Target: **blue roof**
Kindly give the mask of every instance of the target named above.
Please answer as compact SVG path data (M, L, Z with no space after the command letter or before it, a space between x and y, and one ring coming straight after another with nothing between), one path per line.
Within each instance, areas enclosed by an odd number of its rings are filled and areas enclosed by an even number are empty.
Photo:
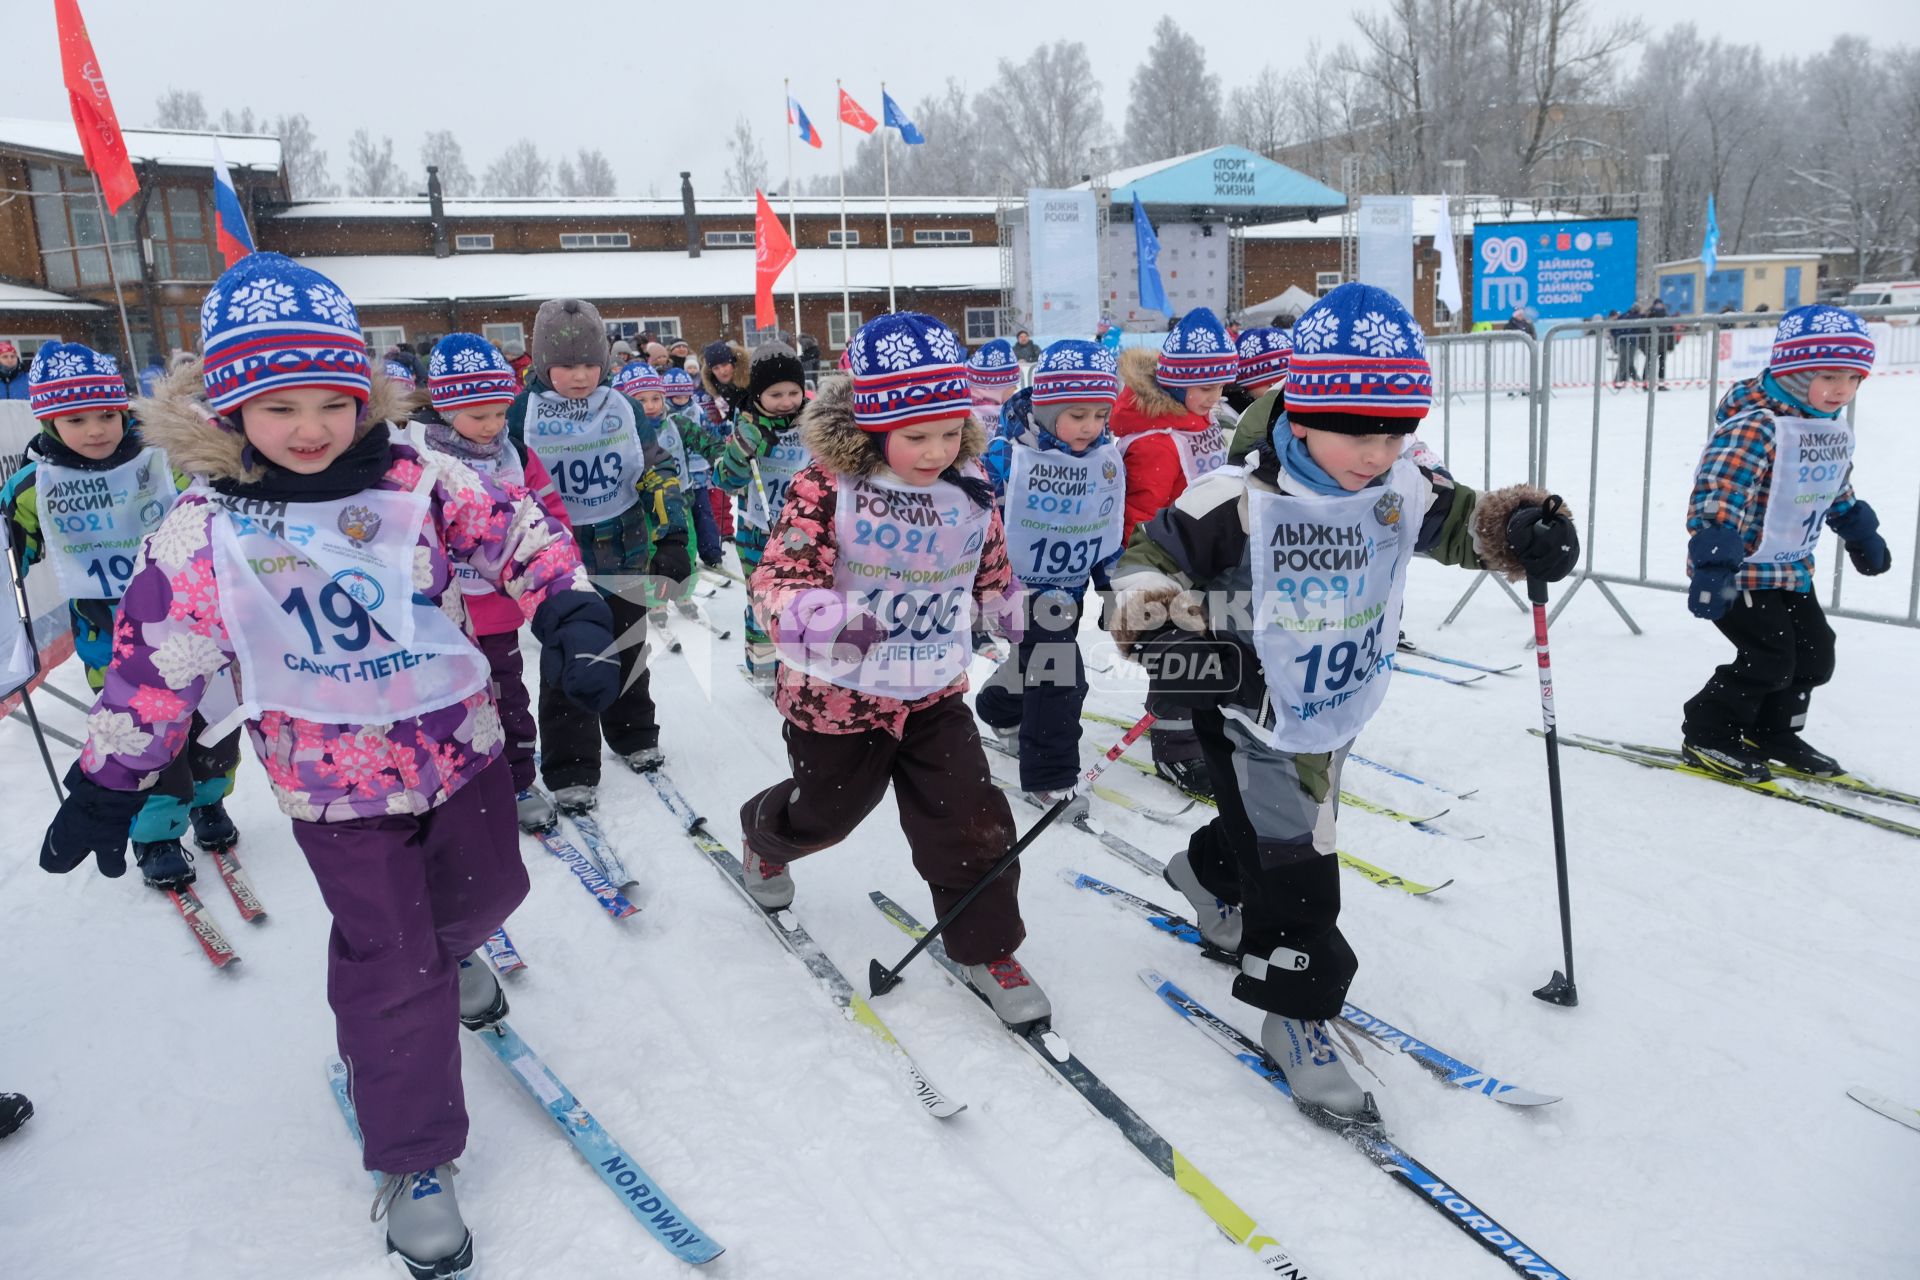
M1295 170L1242 147L1229 145L1124 169L1108 175L1115 204L1131 203L1136 193L1144 206L1214 211L1221 216L1237 215L1243 221L1271 221L1312 211L1340 210L1348 203L1342 193Z

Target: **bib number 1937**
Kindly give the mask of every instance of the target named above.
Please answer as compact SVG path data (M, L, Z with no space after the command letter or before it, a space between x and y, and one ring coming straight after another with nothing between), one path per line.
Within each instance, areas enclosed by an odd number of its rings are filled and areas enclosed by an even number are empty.
M1104 537L1095 537L1090 539L1062 540L1044 538L1036 539L1027 546L1032 562L1029 574L1035 576L1043 574L1057 576L1086 574L1100 561Z
M1320 692L1337 693L1357 680L1363 683L1371 677L1380 654L1379 645L1384 619L1375 622L1358 641L1350 640L1338 642L1331 646L1315 645L1294 659L1295 663L1306 666L1302 688L1304 694Z

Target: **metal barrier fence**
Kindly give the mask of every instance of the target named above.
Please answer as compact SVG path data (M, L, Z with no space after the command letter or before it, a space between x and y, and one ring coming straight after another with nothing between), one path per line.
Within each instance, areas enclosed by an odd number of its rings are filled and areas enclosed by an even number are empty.
M1583 535L1583 562L1554 609L1556 617L1589 581L1635 635L1641 629L1612 586L1627 585L1685 592L1686 509L1699 457L1725 389L1764 370L1778 316L1764 313L1594 321L1556 325L1537 341L1512 331L1433 337L1428 346L1435 373L1435 405L1422 430L1464 482L1507 483L1520 472L1574 500ZM1866 404L1865 430L1858 435L1853 463L1861 497L1873 502L1896 560L1896 572L1869 580L1852 572L1837 538L1824 550L1827 611L1836 616L1920 627L1920 438L1875 405L1875 392L1889 377L1920 372L1920 307L1864 309L1877 341L1876 369L1847 415L1851 423ZM1445 620L1456 617L1484 579L1478 578Z

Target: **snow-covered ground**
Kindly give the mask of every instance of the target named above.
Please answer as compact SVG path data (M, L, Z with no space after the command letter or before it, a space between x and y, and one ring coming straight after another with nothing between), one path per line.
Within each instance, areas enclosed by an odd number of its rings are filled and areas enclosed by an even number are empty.
M1561 961L1536 685L1529 666L1466 689L1402 676L1360 746L1370 756L1476 794L1442 821L1482 840L1446 841L1359 811L1342 816L1342 847L1411 878L1454 885L1419 899L1348 876L1344 927L1362 958L1354 1001L1481 1068L1566 1100L1529 1114L1446 1088L1403 1058L1370 1054L1395 1137L1570 1276L1912 1276L1920 1265L1920 1137L1845 1098L1849 1084L1919 1100L1920 954L1912 923L1920 843L1840 818L1570 749L1563 752L1581 1007L1559 1010L1529 996ZM706 1271L739 1277L1218 1277L1260 1274L1257 1265L924 959L878 1008L937 1084L970 1108L944 1125L921 1114L882 1051L840 1015L680 833L644 782L609 761L601 817L641 880L639 917L610 922L558 862L527 842L533 893L509 927L531 968L510 983L514 1025L727 1254ZM366 1211L370 1189L324 1083L333 1030L323 998L326 913L250 754L233 805L247 867L272 919L245 927L211 873L202 895L245 961L215 973L171 911L136 878L48 877L33 862L54 802L25 726L5 721L0 744L13 836L0 876L13 968L0 1086L32 1095L39 1115L0 1147L0 1252L7 1277L370 1277L387 1274ZM1163 901L1172 893L1066 829L1031 850L1022 896L1031 936L1023 952L1078 1054L1320 1279L1493 1277L1500 1264L1174 1018L1134 977L1149 964L1249 1031L1258 1015L1230 1000L1226 972L1055 876L1073 866ZM671 1276L683 1270L643 1233L486 1052L466 1065L473 1129L458 1188L492 1277ZM1728 647L1671 592L1621 590L1646 634L1635 638L1588 587L1555 626L1552 649L1564 729L1673 743L1681 705ZM740 800L785 775L776 713L735 674L736 648L682 624L686 654L659 657L655 682L671 774L735 849ZM1840 620L1840 673L1816 699L1810 738L1863 772L1920 791L1909 682L1920 632ZM886 801L846 845L798 865L799 912L850 976L905 946L865 899L872 887L928 911ZM1865 392L1859 487L1883 512L1904 600L1917 453L1909 434L1920 393L1890 380ZM1527 619L1487 585L1451 628L1438 627L1469 576L1422 563L1411 578L1407 630L1435 650L1487 661L1526 660ZM1659 420L1655 567L1677 576L1677 516L1701 430L1692 399ZM1603 503L1638 503L1643 398L1608 397ZM1352 770L1348 789L1402 809L1431 812L1445 801L1374 772ZM1585 442L1571 425L1550 452L1550 476L1585 512ZM1163 858L1185 835L1115 809L1101 819ZM1137 715L1138 681L1096 676L1095 709ZM1602 523L1602 563L1638 559L1637 537ZM1455 407L1453 463L1475 481L1481 461ZM1169 808L1173 792L1118 769L1106 782ZM46 722L75 734L81 716L43 696ZM1573 395L1555 403L1556 424L1591 412ZM1513 405L1496 402L1495 435L1511 443ZM710 604L723 619L740 607L735 586ZM1119 732L1090 725L1087 756ZM55 682L85 692L71 664Z

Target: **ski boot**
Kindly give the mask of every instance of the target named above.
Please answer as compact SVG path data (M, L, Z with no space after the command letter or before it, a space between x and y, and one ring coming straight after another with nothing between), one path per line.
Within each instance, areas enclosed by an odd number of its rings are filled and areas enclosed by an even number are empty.
M203 851L223 850L237 846L239 835L235 825L225 811L223 802L217 801L210 805L189 809L189 817L196 846Z
M983 738L983 743L992 749L1017 760L1019 755L1020 728L1017 724L1009 727L987 726L991 740Z
M756 665L750 661L742 667L743 673L754 689L770 700L774 697L777 689L777 666L770 661L764 665Z
M192 856L177 838L152 842L132 842L136 861L148 886L160 890L183 890L195 883L196 873L192 865Z
M1681 756L1684 763L1718 778L1738 782L1764 783L1772 780L1772 774L1761 754L1743 742L1734 747L1722 748L1683 740Z
M1766 761L1779 765L1787 772L1821 778L1841 777L1847 772L1838 761L1806 743L1796 731L1790 730L1784 733L1747 738L1747 744Z
M624 762L634 771L641 774L649 773L661 768L664 763L664 753L658 746L649 746L629 753L623 757Z
M694 622L700 621L701 615L692 598L681 598L674 601L673 607L680 616Z
M553 789L553 802L560 812L572 814L589 812L597 807L597 787L592 784L581 784Z
M964 966L969 981L986 996L994 1012L1015 1032L1022 1032L1049 1021L1051 1016L1050 1002L1044 992L1029 976L1016 958L1010 954L992 961Z
M461 1023L468 1030L479 1031L503 1019L510 1010L503 989L492 969L482 961L471 955L459 961L459 1015Z
M1371 1093L1362 1089L1351 1075L1328 1033L1328 1023L1323 1020L1301 1020L1270 1012L1265 1017L1260 1034L1261 1045L1284 1074L1297 1106L1310 1118L1339 1132L1358 1127L1379 1129L1381 1118Z
M1207 801L1214 800L1211 776L1202 758L1174 761L1156 761L1154 767L1158 775L1167 780L1189 794Z
M750 897L766 911L782 910L791 905L794 895L794 884L786 863L777 862L761 856L748 844L744 847L743 868L743 882Z
M398 1256L413 1280L443 1280L462 1275L473 1267L473 1241L459 1211L452 1180L458 1168L451 1162L435 1168L410 1174L385 1174L369 1217L374 1222L385 1220L387 1251Z
M1240 950L1243 925L1241 907L1227 903L1213 894L1202 885L1192 867L1189 852L1183 849L1169 859L1163 875L1166 882L1185 897L1193 909L1193 917L1205 945L1203 949L1219 953L1221 958L1232 960Z
M0 1137L5 1137L19 1129L33 1114L33 1107L30 1101L23 1095L15 1093L0 1093Z
M556 826L558 818L555 802L535 786L516 794L517 821L522 830L532 834L550 831Z
M1089 801L1087 796L1080 794L1077 786L1070 786L1060 790L1031 790L1024 793L1029 802L1043 810L1051 810L1054 805L1064 800L1069 802L1056 821L1069 824L1076 824L1089 816Z

